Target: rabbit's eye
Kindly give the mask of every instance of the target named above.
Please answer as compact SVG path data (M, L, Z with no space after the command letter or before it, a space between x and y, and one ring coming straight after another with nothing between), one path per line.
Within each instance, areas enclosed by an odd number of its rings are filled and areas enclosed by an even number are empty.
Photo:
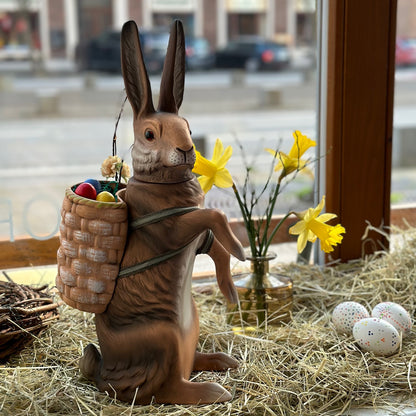
M154 132L152 130L148 129L145 132L145 138L150 141L153 140L154 140L155 136L154 138Z

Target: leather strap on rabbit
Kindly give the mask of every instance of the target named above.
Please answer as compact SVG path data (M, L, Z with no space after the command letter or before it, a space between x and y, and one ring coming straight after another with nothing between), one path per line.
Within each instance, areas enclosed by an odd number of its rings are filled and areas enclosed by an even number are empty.
M134 220L130 225L130 230L136 230L146 225L149 225L161 221L166 218L183 214L200 209L197 207L176 207L166 209L149 214ZM194 238L183 246L177 249L169 251L153 258L139 263L135 265L120 270L118 277L121 278L130 276L148 269L169 259L179 254L187 248L194 240ZM202 247L198 250L197 254L207 253L211 247L214 237L212 231L208 228L208 234Z
M195 206L189 207L177 207L165 209L152 213L143 216L131 222L129 226L131 230L136 230L146 225L152 224L161 221L166 218L173 216L182 215L199 209L199 207Z
M187 248L191 244L193 240L185 245L175 250L168 251L168 252L137 264L120 270L118 277L121 278L130 276L144 271L156 265L168 260L173 257L177 255Z

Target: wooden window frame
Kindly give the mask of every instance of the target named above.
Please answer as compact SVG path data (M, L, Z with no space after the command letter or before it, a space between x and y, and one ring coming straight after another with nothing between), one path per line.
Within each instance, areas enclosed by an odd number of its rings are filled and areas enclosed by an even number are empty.
M386 231L390 225L390 193L391 181L394 83L397 0L328 0L328 48L326 118L326 180L327 210L338 214L340 221L345 227L347 231L342 244L336 249L332 257L344 261L354 259L389 246L388 239L373 231L367 235L378 244L363 247L361 240L368 225L382 228Z

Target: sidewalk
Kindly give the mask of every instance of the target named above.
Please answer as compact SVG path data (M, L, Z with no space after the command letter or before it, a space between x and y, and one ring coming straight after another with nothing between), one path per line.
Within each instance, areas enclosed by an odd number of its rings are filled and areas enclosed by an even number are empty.
M70 60L57 58L59 59L51 59L45 62L42 70L38 69L37 71L44 74L49 76L63 74L72 74L77 72L76 64ZM30 61L0 61L0 74L12 74L15 76L19 76L34 75L34 63Z

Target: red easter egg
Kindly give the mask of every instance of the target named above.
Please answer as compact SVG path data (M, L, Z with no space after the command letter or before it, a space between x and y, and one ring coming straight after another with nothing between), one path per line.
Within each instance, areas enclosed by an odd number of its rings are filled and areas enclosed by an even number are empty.
M75 193L80 196L90 199L95 200L97 195L97 193L93 185L89 183L84 182L77 186L76 190L75 188Z

